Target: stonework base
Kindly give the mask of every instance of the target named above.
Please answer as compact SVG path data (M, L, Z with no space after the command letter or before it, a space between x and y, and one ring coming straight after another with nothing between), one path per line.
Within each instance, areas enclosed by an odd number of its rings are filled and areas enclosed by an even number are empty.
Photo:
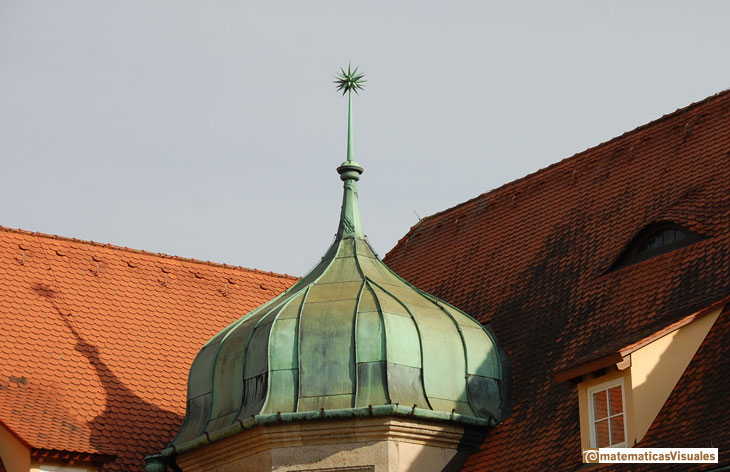
M470 451L477 448L483 438L483 431L472 430L453 423L443 423L397 417L371 417L341 420L322 420L260 425L252 429L185 453L176 458L177 465L185 472L291 471L306 472L322 471L331 472L381 472L412 471L435 472L458 470Z

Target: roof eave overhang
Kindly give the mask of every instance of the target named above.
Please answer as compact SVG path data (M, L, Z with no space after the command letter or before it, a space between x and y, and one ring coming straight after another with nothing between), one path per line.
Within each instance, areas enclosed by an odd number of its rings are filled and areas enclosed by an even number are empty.
M97 464L102 463L108 463L114 461L117 456L113 454L100 453L96 452L84 452L43 448L31 448L30 453L31 459L41 462L50 460L81 462L93 463Z
M730 297L726 297L661 329L650 335L636 342L626 346L612 353L563 369L554 371L555 380L559 382L564 382L573 380L613 366L621 370L630 366L630 355L634 352L704 316L730 303Z
M564 370L558 371L554 373L556 381L561 382L569 381L597 371L611 367L623 362L624 358L619 352L615 352L603 357L590 361L575 366Z

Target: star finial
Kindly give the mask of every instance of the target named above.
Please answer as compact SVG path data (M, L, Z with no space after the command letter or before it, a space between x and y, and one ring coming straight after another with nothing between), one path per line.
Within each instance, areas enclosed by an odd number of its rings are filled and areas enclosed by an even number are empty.
M349 63L347 70L341 67L341 73L336 76L336 81L333 83L337 84L337 90L343 92L343 95L348 92L353 91L357 94L359 94L359 90L363 90L365 80L363 79L364 75L363 73L358 73L358 66L353 70Z
M353 161L353 141L352 108L352 91L359 95L359 90L364 90L364 73L359 73L357 67L353 69L349 63L347 70L341 67L341 72L336 78L337 90L348 94L348 125L347 160L349 162Z
M344 183L344 193L337 238L350 237L364 238L364 235L360 218L357 199L357 182L364 170L353 158L353 96L351 92L358 94L360 90L364 89L364 74L359 72L357 66L353 69L349 63L347 69L341 68L341 73L336 76L337 90L348 95L347 156L346 160L336 169Z

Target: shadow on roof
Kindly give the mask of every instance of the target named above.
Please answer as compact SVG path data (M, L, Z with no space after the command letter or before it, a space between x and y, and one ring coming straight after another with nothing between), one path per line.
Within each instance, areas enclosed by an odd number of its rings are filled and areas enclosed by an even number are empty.
M101 359L100 350L94 345L86 341L74 327L70 319L59 308L55 301L56 293L53 289L43 284L35 284L33 288L39 295L47 299L76 340L75 349L84 356L95 370L105 392L106 404L103 412L87 423L91 436L88 442L100 451L113 452L117 445L115 438L121 432L133 430L138 432L138 436L149 436L147 456L167 445L172 438L173 431L163 431L151 430L152 420L148 426L141 419L146 418L155 419L155 424L182 424L182 416L163 409L142 399L129 389ZM139 470L145 466L140 455L140 463L115 463L124 470ZM111 398L124 399L123 401L111 401ZM116 462L125 459L121 456ZM158 422L163 417L163 423Z

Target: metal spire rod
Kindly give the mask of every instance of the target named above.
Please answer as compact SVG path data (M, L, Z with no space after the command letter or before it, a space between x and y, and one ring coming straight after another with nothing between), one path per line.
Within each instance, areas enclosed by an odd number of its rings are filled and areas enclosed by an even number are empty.
M343 94L348 93L348 130L347 159L337 169L341 179L344 183L343 201L337 235L337 239L348 238L363 238L364 234L360 218L357 194L357 183L364 169L353 159L353 125L352 92L359 94L359 90L363 90L364 74L358 72L358 68L353 69L349 64L347 70L341 67L341 73L336 78L337 90L342 90Z
M348 94L348 130L347 153L347 162L353 161L353 128L352 124L353 120L352 105L352 91L359 95L359 90L364 90L364 73L358 73L358 68L352 69L349 63L347 70L341 67L341 72L336 78L337 90Z
M347 161L350 162L353 160L353 135L352 124L353 120L352 103L352 97L351 92L348 91L348 127L347 150Z

